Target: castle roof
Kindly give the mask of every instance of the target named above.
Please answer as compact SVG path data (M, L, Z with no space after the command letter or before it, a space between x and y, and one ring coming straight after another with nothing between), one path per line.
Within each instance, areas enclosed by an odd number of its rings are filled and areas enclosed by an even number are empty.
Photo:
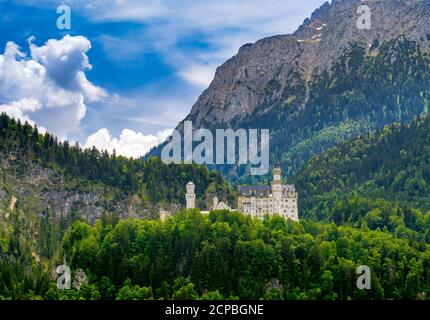
M290 191L291 192L295 192L296 190L295 186L293 185L282 185L282 192Z
M258 185L256 186L248 186L240 187L239 192L240 196L255 196L259 197L261 196L266 197L270 195L272 190L271 186L269 185Z
M248 196L263 197L267 197L272 194L272 187L269 185L257 185L253 186L247 186L241 187L239 188L239 192L240 196ZM295 192L295 189L296 190L294 185L282 185L281 191L284 195L287 192Z

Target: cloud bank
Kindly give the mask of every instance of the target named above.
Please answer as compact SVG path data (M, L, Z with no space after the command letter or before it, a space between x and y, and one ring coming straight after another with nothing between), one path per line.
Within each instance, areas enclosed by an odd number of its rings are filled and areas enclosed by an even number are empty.
M104 128L88 137L84 148L90 148L95 147L99 150L107 150L110 154L115 150L116 154L132 158L138 158L144 156L153 147L163 142L171 135L173 130L169 129L163 130L156 135L145 135L128 129L124 129L118 138L113 138L108 129Z
M30 55L24 54L14 42L8 42L4 52L0 57L0 112L4 112L11 116L30 123L37 123L63 139L67 138L68 134L77 131L81 120L86 116L86 101L100 101L107 97L107 93L102 89L92 84L85 76L85 71L91 69L86 53L91 47L90 42L84 37L80 36L72 37L67 35L60 40L51 39L42 46L38 47L33 43L34 39L30 37L29 42Z
M111 103L117 96L108 93L103 89L93 84L86 78L85 71L92 69L86 54L91 48L90 40L82 36L73 36L66 35L60 40L50 39L44 45L39 47L34 44L34 37L28 40L30 54L26 56L14 42L8 42L4 51L0 58L0 112L4 112L10 116L33 125L37 124L42 132L48 131L56 135L62 140L67 139L70 134L78 131L81 121L86 117L87 103L100 102ZM107 129L101 129L88 137L84 147L96 147L100 150L116 151L118 155L129 157L141 157L156 145L164 141L172 131L165 130L155 135L147 135L127 129L123 130L119 138L113 138Z

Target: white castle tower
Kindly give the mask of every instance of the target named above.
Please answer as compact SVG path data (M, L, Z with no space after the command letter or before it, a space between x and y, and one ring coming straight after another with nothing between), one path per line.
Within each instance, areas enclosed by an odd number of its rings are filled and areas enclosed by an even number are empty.
M186 196L186 205L187 209L195 209L195 187L194 183L190 181L186 186L187 191Z
M215 196L213 199L213 209L215 210L217 209L219 204L219 200L218 197Z
M273 169L273 173L272 190L273 195L275 199L280 199L282 194L282 190L281 173L281 169L278 167L277 167Z
M273 170L272 192L273 198L273 212L276 213L280 213L282 212L281 208L282 194L282 186L281 175L281 171L280 167L275 167Z

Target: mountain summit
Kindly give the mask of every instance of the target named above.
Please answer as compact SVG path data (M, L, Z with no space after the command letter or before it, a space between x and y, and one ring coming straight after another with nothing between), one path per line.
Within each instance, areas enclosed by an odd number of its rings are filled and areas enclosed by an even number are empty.
M284 103L283 92L292 90L299 80L309 85L319 75L326 71L330 72L345 52L351 50L353 45L364 47L366 54L375 54L375 42L381 44L401 38L416 42L423 49L429 48L429 38L423 35L430 34L430 1L381 0L377 1L335 0L332 4L326 3L312 14L310 19L306 19L294 34L277 36L263 39L253 44L244 45L237 55L218 68L214 79L210 86L200 97L186 119L194 121L197 126L213 124L229 124L234 120L242 120L253 115L254 112L266 112L279 103ZM371 30L360 29L356 26L361 14L357 13L357 9L365 4L371 9ZM308 97L310 86L305 86L304 97Z
M290 176L304 165L312 156L341 141L397 121L410 121L415 116L428 112L430 71L430 0L374 0L370 1L348 0L333 0L331 4L327 2L313 13L293 34L270 37L241 47L238 54L219 67L209 88L203 92L184 121L193 121L194 128L251 128L271 130L271 160L279 160L285 172ZM245 170L237 170L223 167L224 172L234 179L248 176ZM183 127L182 122L177 127L181 131ZM160 147L152 153L159 153Z

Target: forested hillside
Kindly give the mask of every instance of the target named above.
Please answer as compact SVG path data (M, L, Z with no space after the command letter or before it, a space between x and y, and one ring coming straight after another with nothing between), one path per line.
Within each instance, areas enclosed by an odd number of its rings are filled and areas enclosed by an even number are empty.
M74 270L83 268L89 277L89 283L78 290L58 290L46 274L33 272L24 277L20 274L12 275L9 269L0 271L0 291L3 297L20 298L75 299L274 299L422 299L430 295L430 247L426 244L417 247L414 241L398 237L386 231L370 231L308 221L292 222L277 216L260 221L239 213L213 212L209 215L201 215L197 210L182 213L166 221L125 220L117 223L99 222L93 227L81 222L76 222L65 235L62 245L63 253ZM356 286L356 268L362 264L368 265L372 271L372 290L358 290Z
M364 1L371 11L371 28L360 28L362 0L332 0L319 8L293 34L273 36L241 47L237 54L217 69L213 80L177 128L183 134L184 121L193 121L193 129L270 129L270 164L280 163L285 183L294 184L298 193L300 223L269 214L261 219L239 212L211 210L214 195L234 208L239 184L268 183L272 175L250 176L248 165L165 165L159 158L163 145L157 146L143 159L131 159L95 149L84 149L4 114L0 114L0 299L101 300L292 299L350 300L371 299L404 300L430 300L430 0L384 0ZM15 42L9 42L1 59L20 78L18 64L27 67L48 80L46 99L53 100L51 85L56 78L63 78L62 89L76 87L71 77L49 72L52 66L59 70L71 70L83 92L73 92L84 107L84 102L96 111L114 109L106 98L88 103L92 91L105 90L92 85L85 77L85 70L91 68L85 49L78 57L78 50L64 51L60 59L68 68L57 68L52 57L34 43L32 36L29 40L30 54L22 53ZM14 101L7 91L39 91L37 86L26 89L25 81L19 80L4 90L0 107L14 115L17 107L32 115L32 108L21 106L28 98ZM78 274L86 273L86 281L80 288L58 289L56 267L60 265L70 266L72 279ZM357 267L367 265L371 271L371 290L360 290L357 286ZM196 209L184 210L186 185L191 180L196 186ZM140 86L133 88L133 99L117 96L133 110ZM206 47L193 30L192 39L207 53L216 48ZM274 195L266 204L280 206L279 199ZM55 49L56 40L50 39L46 45ZM83 65L78 69L69 67L77 61ZM161 209L173 214L160 216Z
M23 200L18 200L12 209L3 208L0 238L0 298L25 299L427 299L430 294L430 214L428 205L429 151L426 143L430 134L430 117L420 117L408 125L394 124L384 129L335 146L321 156L313 158L295 178L301 201L299 224L276 216L259 221L243 214L220 211L202 215L198 210L184 211L164 221L156 219L119 219L117 215L104 212L93 226L78 214L71 219L55 219L55 212L48 210L35 214ZM171 192L171 199L179 198L180 191L169 189L195 175L224 186L227 195L231 188L219 176L199 167L189 166L166 166L156 159L140 162L70 147L64 159L81 159L61 162L57 157L64 152L64 145L49 135L36 135L34 129L3 116L7 124L2 127L2 153L15 155L14 161L25 159L63 175L66 180L71 178L74 170L80 182L87 181L90 188L103 185L103 178L93 171L73 169L74 163L88 163L88 168L104 165L110 169L120 161L123 169L134 168L128 175L141 177L137 189L125 188L124 194L143 194L154 201ZM64 257L73 271L84 269L89 281L79 290L58 290L51 274L53 266L62 264ZM356 286L356 268L364 263L372 269L372 290L359 291ZM145 181L154 181L154 193L150 195ZM53 138L52 150L45 147L45 141ZM109 187L120 190L115 181ZM6 194L14 188L6 184ZM168 177L173 181L164 181L158 177ZM92 152L98 156L83 156ZM210 183L205 193L210 193Z
M227 183L216 172L209 172L204 166L186 165L164 165L158 158L152 158L147 161L128 159L114 154L110 156L106 151L101 152L94 148L84 150L77 145L71 147L67 141L61 142L51 134L39 134L38 129L27 124L23 124L2 114L0 118L0 151L4 154L14 154L14 161L28 161L36 163L46 168L50 168L62 174L67 178L78 179L85 182L96 183L115 188L126 194L136 194L149 203L172 202L185 203L185 184L191 180L196 184L196 192L200 197L203 207L207 206L213 195L217 194L220 199L233 200L233 194Z
M383 129L363 136L356 140L347 141L337 145L323 154L312 159L294 179L301 194L301 206L302 214L320 220L330 220L338 223L365 218L364 215L376 207L384 208L383 213L373 211L374 218L381 221L377 224L382 227L389 225L389 219L393 222L397 216L406 221L419 219L414 216L420 211L411 208L420 209L424 212L430 209L430 149L429 145L430 137L430 117L424 116L414 120L409 124L396 123ZM352 210L344 210L346 206L350 206ZM374 201L378 199L385 199L385 201Z
M234 198L234 191L220 175L201 166L189 165L178 166L174 165L166 166L157 157L145 161L128 159L95 150L83 150L77 145L71 147L67 141L60 142L53 135L39 133L37 128L9 118L2 113L0 122L0 297L18 297L23 298L46 289L45 285L50 279L49 268L61 254L61 243L65 232L76 220L92 224L99 220L115 224L118 220L132 217L144 219L159 219L159 209L179 210L185 201L185 184L191 180L196 184L197 204L202 208L209 208L215 195L222 199L232 202Z

